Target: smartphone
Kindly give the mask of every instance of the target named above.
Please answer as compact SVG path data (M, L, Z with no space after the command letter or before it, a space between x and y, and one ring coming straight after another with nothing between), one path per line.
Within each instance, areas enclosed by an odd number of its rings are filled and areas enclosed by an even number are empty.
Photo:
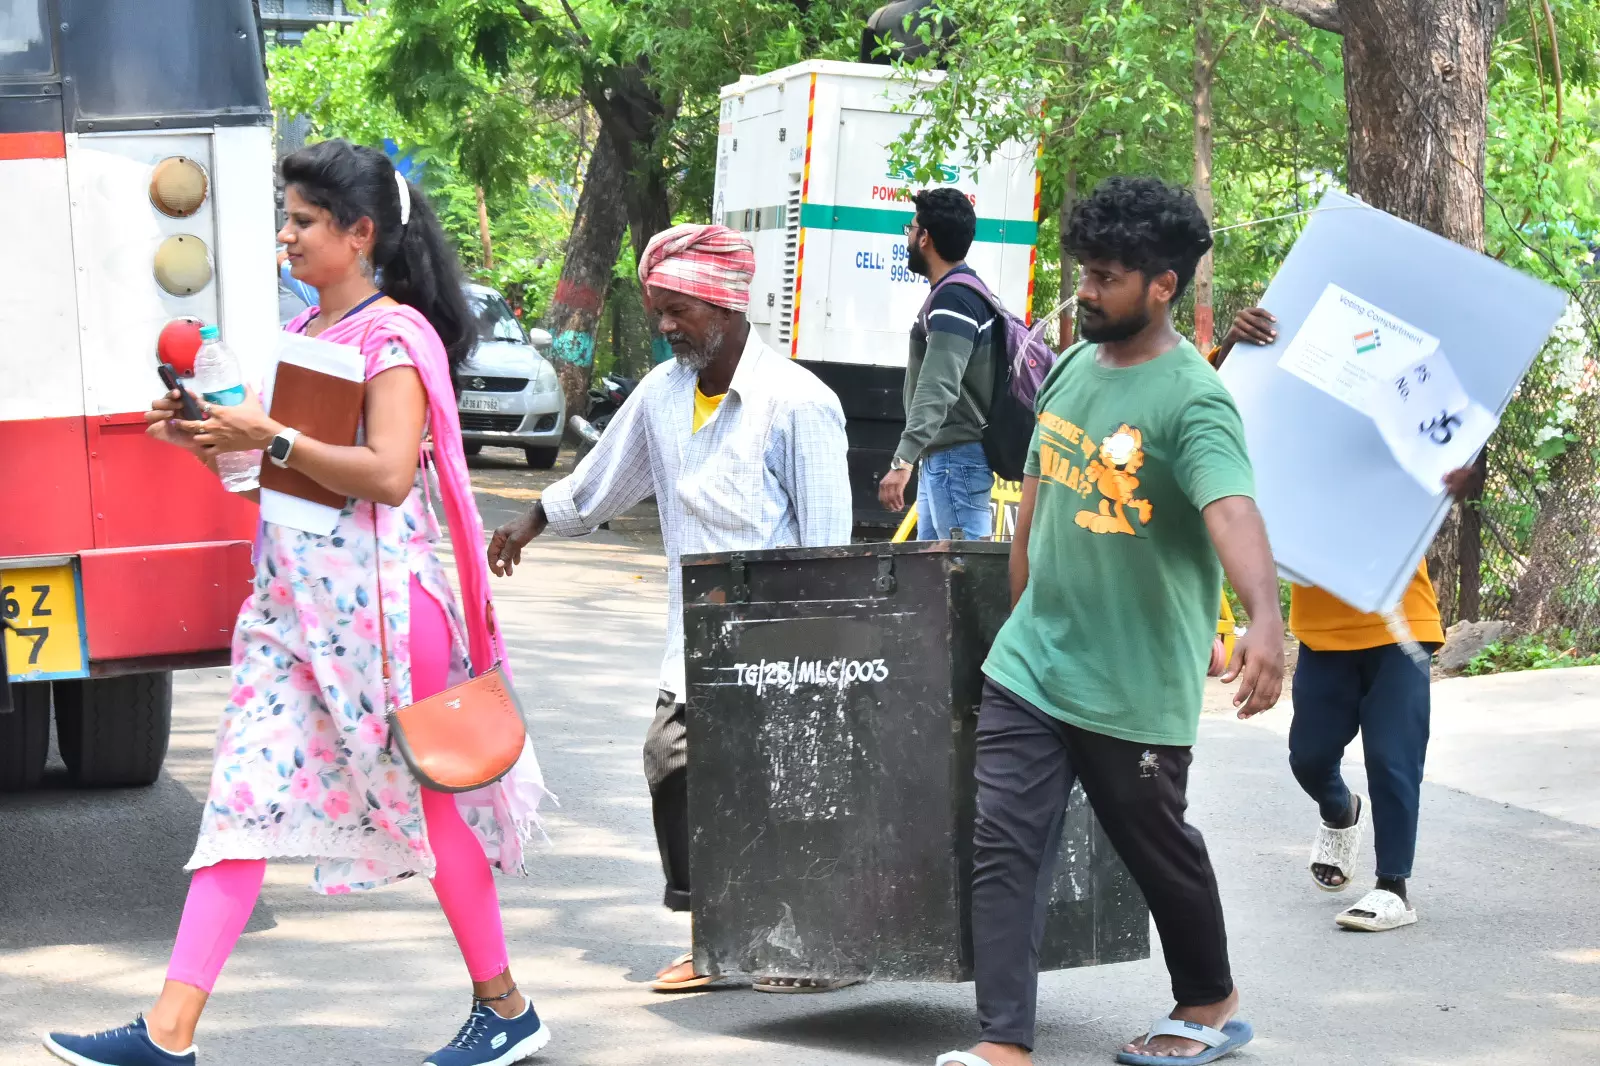
M170 364L162 363L158 365L158 374L169 391L177 390L180 394L183 406L182 415L185 420L197 422L203 421L205 417L199 408L190 392L181 383L174 368Z

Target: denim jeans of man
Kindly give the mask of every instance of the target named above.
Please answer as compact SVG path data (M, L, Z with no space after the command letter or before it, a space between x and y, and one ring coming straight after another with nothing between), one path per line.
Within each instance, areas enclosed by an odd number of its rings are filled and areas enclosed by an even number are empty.
M1349 813L1351 797L1340 767L1347 747L1360 731L1370 800L1377 876L1405 879L1411 877L1419 822L1420 792L1430 731L1430 676L1426 667L1419 667L1401 647L1393 644L1352 651L1316 651L1302 646L1293 681L1293 716L1289 733L1289 763L1295 777L1307 794L1318 802L1322 819L1335 822Z
M989 538L994 530L990 499L994 477L980 442L970 442L928 453L922 457L919 473L917 502L918 514L917 540L948 540L952 527L959 527L968 539Z

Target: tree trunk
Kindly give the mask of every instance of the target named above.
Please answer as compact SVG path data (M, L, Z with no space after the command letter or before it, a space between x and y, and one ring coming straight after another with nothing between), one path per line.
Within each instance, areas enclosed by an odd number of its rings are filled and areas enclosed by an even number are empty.
M1373 205L1480 252L1483 248L1485 151L1489 55L1494 35L1504 15L1505 0L1340 0L1347 103L1349 118L1349 182L1351 191Z
M628 67L610 67L600 82L585 86L584 95L600 120L602 131L610 137L626 178L621 190L635 257L641 257L651 237L672 225L672 210L668 194L669 178L656 145L660 136L675 118L676 105L667 106L645 79L648 62L643 58Z
M587 166L559 282L545 320L553 339L551 352L566 398L568 414L584 414L592 375L596 333L604 299L629 221L623 207L623 188L627 175L608 134L602 128Z
M1076 200L1077 174L1075 167L1068 167L1063 180L1063 191L1058 219L1058 237L1060 252L1060 288L1057 301L1063 301L1074 293L1076 286L1077 262L1068 247L1068 232ZM1062 309L1059 318L1059 350L1063 351L1075 341L1075 308L1070 305Z
M1592 531L1600 526L1600 499L1592 492L1566 493L1554 491L1542 495L1529 547L1528 563L1516 582L1509 619L1520 632L1531 633L1562 625L1580 629L1593 624L1599 615L1593 605L1577 605L1565 610L1556 596L1574 574L1593 569L1600 557L1600 545Z
M476 194L480 239L482 250L482 260L484 269L493 270L493 257L491 232L484 188L480 185L475 188Z
M1338 0L1337 19L1342 32L1349 131L1349 188L1365 202L1480 252L1484 245L1484 175L1489 58L1493 37L1505 13L1505 0ZM1482 535L1478 521L1452 521L1457 541L1446 544L1444 530L1430 552L1431 569L1441 578L1439 594L1446 621L1454 620L1458 607L1477 602L1481 544L1469 543Z
M1203 2L1198 5L1195 33L1193 88L1194 154L1194 196L1209 225L1214 216L1213 179L1213 136L1212 85L1214 73L1213 41L1205 21L1205 6ZM1208 353L1213 344L1214 324L1214 257L1209 251L1198 263L1194 280L1194 342L1202 353Z

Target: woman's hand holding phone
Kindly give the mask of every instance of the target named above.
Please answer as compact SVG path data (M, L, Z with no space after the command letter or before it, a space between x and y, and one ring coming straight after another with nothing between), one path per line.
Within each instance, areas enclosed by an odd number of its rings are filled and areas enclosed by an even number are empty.
M150 410L146 412L147 435L155 439L181 448L203 461L210 459L210 451L195 439L195 435L180 428L178 423L184 411L183 393L174 389L152 402Z
M245 399L234 405L202 404L203 421L186 420L180 415L175 422L179 431L195 434L193 439L210 455L223 452L264 450L285 427L273 420L263 407L255 390L247 386Z

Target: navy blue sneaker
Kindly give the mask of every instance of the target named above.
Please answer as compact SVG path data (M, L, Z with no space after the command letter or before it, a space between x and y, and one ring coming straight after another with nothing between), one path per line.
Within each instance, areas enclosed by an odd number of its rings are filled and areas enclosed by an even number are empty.
M551 1036L549 1028L543 1027L530 999L520 1017L504 1020L486 1004L475 1000L470 1015L454 1039L445 1047L428 1057L423 1066L510 1066L532 1055L546 1046Z
M45 1047L57 1057L76 1066L195 1066L197 1059L193 1046L183 1053L172 1053L156 1045L148 1035L145 1020L140 1016L132 1025L83 1036L52 1032L43 1039Z

